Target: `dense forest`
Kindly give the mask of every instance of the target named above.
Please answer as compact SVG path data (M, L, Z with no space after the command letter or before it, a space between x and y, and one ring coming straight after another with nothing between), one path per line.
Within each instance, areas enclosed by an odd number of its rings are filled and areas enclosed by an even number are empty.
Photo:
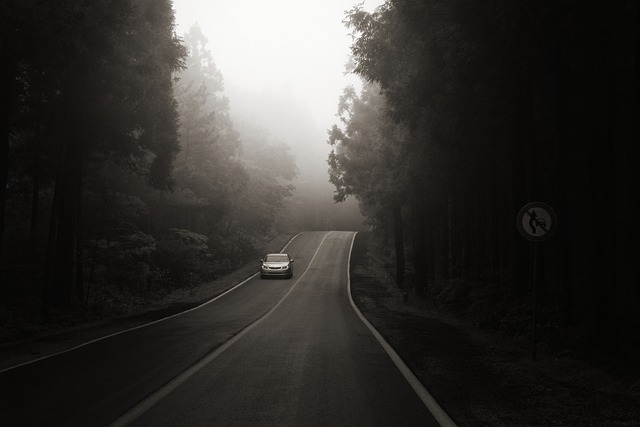
M549 2L494 0L389 0L371 14L358 5L346 13L345 23L353 35L351 71L363 77L363 89L346 88L337 108L340 122L329 131L329 179L336 189L336 202L354 195L390 257L387 267L409 299L432 301L472 316L482 326L520 337L529 334L534 294L540 340L556 350L604 360L620 356L634 361L640 344L640 256L637 214L639 195L637 128L637 1L621 0L605 7L564 0ZM233 123L222 73L217 68L202 31L196 26L178 37L170 0L11 1L0 4L0 326L38 317L46 319L66 313L111 313L125 302L218 277L257 257L256 248L276 234L337 226L319 215L314 195L295 195L296 162L288 147L249 123ZM557 213L558 228L550 240L533 244L519 235L515 219L522 206L531 201L547 202Z
M636 211L639 205L637 80L638 8L636 1L619 1L604 5L563 0L551 2L521 1L388 0L371 14L358 5L347 13L345 23L353 31L352 70L363 78L363 91L346 87L339 106L340 122L328 132L332 150L328 160L338 202L352 195L359 200L371 226L377 231L393 261L386 267L409 298L432 300L473 317L481 327L496 329L514 337L529 335L534 294L537 302L535 326L542 342L557 352L607 361L620 356L635 361L640 344L640 267L639 230ZM530 202L546 202L557 214L557 231L545 242L530 243L517 231L516 218L521 207Z
M4 1L0 7L1 102L0 123L0 283L0 321L5 325L36 318L59 318L67 313L110 314L129 302L212 279L260 257L256 249L278 233L290 233L290 224L282 219L283 205L291 196L297 168L289 148L258 129L245 129L242 139L229 116L229 100L223 95L223 74L217 69L202 31L196 25L181 37L176 34L171 0L47 1Z

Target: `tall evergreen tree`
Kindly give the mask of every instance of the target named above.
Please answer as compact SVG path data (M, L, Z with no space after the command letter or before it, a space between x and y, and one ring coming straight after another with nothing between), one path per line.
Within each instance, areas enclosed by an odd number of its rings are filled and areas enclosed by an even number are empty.
M408 171L403 165L406 159L406 139L402 127L394 124L388 116L385 98L380 92L379 85L367 84L358 96L353 87L346 88L340 99L338 114L342 122L341 126L334 125L329 134L329 142L333 148L328 158L330 182L336 187L335 201L339 202L353 194L361 203L362 209L372 223L387 227L391 226L394 234L396 259L396 277L398 286L402 288L404 284L404 243L402 221L402 210L406 203L406 196L408 188Z
M106 2L76 1L51 2L37 1L22 5L12 1L3 11L14 18L8 30L8 42L22 41L11 49L15 54L8 55L7 74L3 76L3 87L12 91L11 96L3 104L16 131L29 115L39 117L36 131L51 135L56 173L45 270L45 309L52 304L66 306L82 299L83 288L82 251L84 240L82 226L83 186L91 164L115 156L135 166L155 187L166 188L170 185L171 165L177 149L176 127L177 113L172 91L173 74L182 64L184 50L174 33L171 1L111 0ZM3 136L12 134L4 126Z
M390 117L408 130L402 166L409 173L414 259L424 259L431 269L425 277L416 276L418 286L436 280L446 295L466 299L483 324L502 325L522 317L534 289L528 281L528 247L512 225L519 208L531 200L545 200L557 208L562 229L545 245L544 260L537 264L547 316L544 320L554 334L583 330L582 338L592 338L592 347L614 347L634 341L622 336L617 317L637 325L639 319L629 307L640 305L640 301L627 285L638 273L620 266L619 254L637 253L622 236L636 234L622 208L636 191L626 165L616 153L633 153L629 115L613 111L633 111L626 89L634 86L635 33L626 17L637 17L637 6L627 0L607 9L576 6L570 2L544 3L497 0L482 2L388 0L372 14L357 6L347 14L346 23L356 33L352 48L356 72L368 80L379 84L386 99ZM606 231L600 226L614 218L623 219L624 227ZM579 206L587 206L601 221L592 225ZM601 253L601 262L586 262L589 253ZM632 299L634 304L621 304L620 293ZM614 264L621 281L607 271ZM346 164L345 177L356 166ZM613 146L602 147L602 141L612 141ZM602 292L604 282L610 291Z

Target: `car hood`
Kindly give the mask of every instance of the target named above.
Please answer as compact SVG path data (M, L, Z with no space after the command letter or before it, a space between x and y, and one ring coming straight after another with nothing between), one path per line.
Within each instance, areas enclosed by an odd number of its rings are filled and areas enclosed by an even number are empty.
M281 267L289 265L289 262L263 262L263 266L264 265L271 267Z

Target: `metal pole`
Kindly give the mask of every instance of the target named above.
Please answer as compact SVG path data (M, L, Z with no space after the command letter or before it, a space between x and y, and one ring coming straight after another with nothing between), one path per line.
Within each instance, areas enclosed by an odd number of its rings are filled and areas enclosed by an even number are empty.
M532 361L536 361L537 349L537 326L536 328L537 320L537 244L533 241L531 244L532 271L531 275L532 289L532 302L531 325L531 357Z

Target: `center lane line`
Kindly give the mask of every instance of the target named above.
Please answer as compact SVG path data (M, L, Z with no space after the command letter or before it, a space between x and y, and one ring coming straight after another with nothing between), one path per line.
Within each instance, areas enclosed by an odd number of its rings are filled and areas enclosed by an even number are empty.
M271 315L288 297L304 277L312 265L325 240L332 232L329 232L324 235L306 268L287 292L270 310L261 317L257 319L215 350L156 391L124 414L110 425L113 427L118 427L125 426L131 423L164 398L208 364L214 360L245 335Z

